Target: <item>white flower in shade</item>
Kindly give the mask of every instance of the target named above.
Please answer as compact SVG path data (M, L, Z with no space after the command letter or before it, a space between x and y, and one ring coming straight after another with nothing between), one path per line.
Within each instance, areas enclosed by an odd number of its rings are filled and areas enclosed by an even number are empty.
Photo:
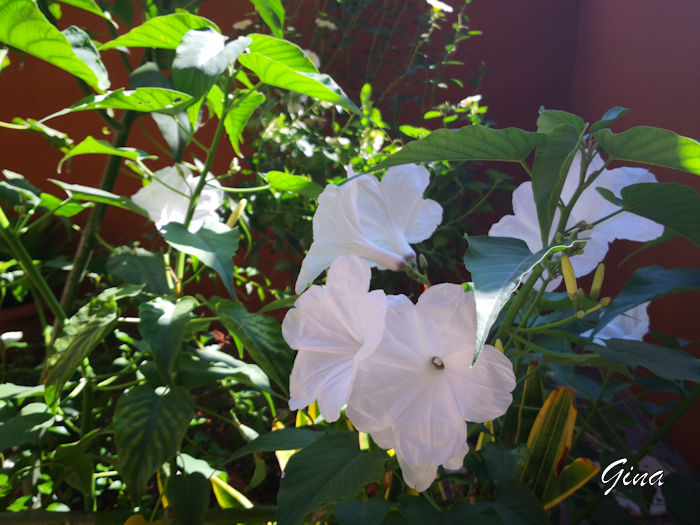
M332 22L331 21L316 17L315 22L318 28L324 28L332 31L337 30L337 25Z
M359 364L346 413L358 430L370 433L377 444L385 448L394 448L406 483L420 491L427 489L434 479L439 464L448 469L459 469L468 450L466 421L486 422L504 414L512 400L511 392L516 386L511 361L492 346L485 345L474 367L470 367L476 345L476 308L473 293L467 293L457 284L440 284L431 287L422 294L415 306L406 296L389 296L384 336L374 352Z
M577 276L582 276L592 272L604 258L608 250L608 244L617 238L643 242L655 239L663 233L663 226L650 220L628 212L622 212L583 232L580 237L587 239L583 253L571 257L572 266ZM632 184L652 182L657 182L655 176L647 170L640 168L623 167L610 170L604 170L592 184L581 193L567 221L566 228L570 228L581 222L591 224L618 210L619 207L605 199L595 188L605 188L619 198L622 188ZM489 236L512 237L522 239L533 254L543 248L531 182L527 180L514 191L512 201L514 214L505 216L490 228ZM567 205L570 201L579 184L581 161L580 154L576 154L563 186L560 199ZM604 166L599 156L595 156L588 167L587 177ZM560 218L560 212L557 208L548 238L551 240ZM553 289L562 279L557 279L550 284L549 289Z
M641 341L649 330L649 318L647 310L649 303L648 301L630 309L615 317L595 334L593 341L600 345L604 345L606 340L611 339L624 339ZM592 333L592 329L581 334L582 337L588 337Z
M300 293L340 255L357 255L368 261L371 266L398 271L404 268L407 262L415 258L415 253L409 244L423 241L430 236L442 220L442 207L433 200L423 199L422 195L429 182L429 173L424 167L410 164L389 168L381 182L371 174L358 175L341 185L327 185L318 199L318 206L313 219L313 232L314 240L303 262L296 284L296 292ZM348 176L354 175L350 168Z
M453 8L449 5L439 0L426 0L427 3L436 11L444 11L449 13L453 12Z
M318 400L319 410L326 421L338 420L341 408L346 404L351 391L358 363L372 353L382 337L387 303L386 295L380 290L368 292L371 273L370 267L358 257L338 257L331 265L325 287L313 286L298 298L293 309L286 314L282 324L282 333L289 346L298 351L290 378L290 408L295 411Z
M189 200L199 181L199 177L195 177L186 167L178 167L172 166L157 171L149 185L142 188L132 196L131 200L146 211L159 230L171 222L184 223L189 205ZM189 231L193 232L199 230L206 222L220 222L217 210L223 203L224 196L218 181L212 177L207 183L201 193L189 226Z
M253 25L253 21L250 19L244 19L237 22L236 22L232 25L233 29L237 30L242 31Z

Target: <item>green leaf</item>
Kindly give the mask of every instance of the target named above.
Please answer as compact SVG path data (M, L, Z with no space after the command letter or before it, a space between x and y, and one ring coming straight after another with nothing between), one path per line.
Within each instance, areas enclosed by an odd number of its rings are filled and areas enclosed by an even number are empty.
M190 104L193 100L190 95L169 89L152 88L137 88L129 91L123 88L100 95L91 95L71 106L63 109L42 119L41 122L60 116L79 111L102 109L117 109L141 112L160 112L170 114L178 113L184 107Z
M541 503L532 491L524 484L518 480L509 480L496 484L495 492L495 502L494 509L505 525L525 525L537 523L542 524L549 523L550 520Z
M335 505L333 513L338 520L339 525L378 525L382 524L391 507L391 505L388 500L381 498L373 498L366 501L362 501L355 499L342 501Z
M608 126L629 112L629 109L624 107L616 106L606 111L600 120L595 123L591 126L591 132L595 132L603 128Z
M212 222L205 224L195 233L188 231L183 224L172 222L161 228L161 233L168 244L180 251L194 256L207 266L216 271L219 275L230 296L235 298L235 292L233 288L233 277L235 269L232 259L238 248L239 238L238 228L231 229L222 223Z
M537 122L537 132L548 134L560 126L565 125L573 127L578 134L582 134L586 127L586 123L578 116L564 111L554 110L544 110L540 112Z
M241 135L249 119L255 111L265 100L265 96L261 92L250 90L240 90L235 98L233 108L227 113L224 123L226 133L233 148L237 155L242 156L240 150L239 144Z
M494 483L499 483L519 478L523 462L525 461L527 452L523 445L516 447L506 448L495 443L488 443L479 452L485 463L491 479Z
M112 146L109 142L95 139L91 136L89 136L69 151L58 164L57 171L59 173L64 162L71 158L79 155L92 154L103 154L117 156L134 161L139 161L149 159L157 159L157 156L148 154L147 152L130 147L123 147L119 148Z
M162 254L149 251L139 247L132 248L125 246L118 246L110 255L107 260L106 267L107 271L128 283L144 285L144 291L159 295L168 295L170 291L166 276L166 269Z
M28 397L41 396L44 391L44 385L30 386L18 385L9 382L0 384L0 400L7 399L22 399Z
M52 426L54 418L46 404L42 403L30 403L22 408L19 415L3 420L0 426L0 450L4 450L11 447L20 446L30 442L39 430Z
M583 135L585 124L581 120L581 125L578 129L568 124L559 125L547 133L537 149L532 169L532 186L543 243L548 243L553 219L563 186ZM546 127L551 124L552 117L544 118L551 112L544 112L538 121L538 128L540 128L540 120L544 119L546 123L541 127Z
M592 333L591 338L614 318L633 307L648 301L662 297L691 291L700 290L700 269L694 268L679 268L667 269L657 265L637 269L627 281L620 292L606 309Z
M181 355L177 366L179 383L190 388L195 388L209 384L219 379L229 378L240 384L244 384L262 391L273 393L267 376L260 367L254 364L244 362L233 357L212 347L205 347L196 351L197 359L187 354Z
M167 378L171 377L174 363L179 353L190 319L191 312L197 305L197 301L192 297L184 297L179 299L174 303L162 297L158 297L139 306L139 330L145 342L151 350L156 364L161 373Z
M552 508L568 497L574 492L583 486L595 476L599 472L600 467L593 464L590 460L583 458L578 458L571 463L565 466L559 475L556 484L544 497L544 507L547 511Z
M664 482L661 489L669 513L683 524L692 524L696 522L697 518L700 514L700 476L696 472L694 476L689 478L675 472L664 477Z
M318 70L300 47L289 41L267 35L256 33L246 35L252 40L249 47L250 51L263 55L272 60L283 64L296 71L301 72L318 73Z
M362 112L347 96L331 77L325 74L296 71L282 63L255 52L239 56L238 61L257 75L262 82L277 87L304 94L326 102L330 102L362 117L367 118Z
M40 122L33 119L24 119L16 117L12 119L12 126L5 126L40 133L46 142L52 147L66 153L73 147L74 142L66 133L52 128Z
M294 304L299 296L297 295L291 295L293 296L281 298L273 301L267 304L260 308L257 313L261 313L260 314L279 309L286 308L291 308Z
M57 180L49 179L52 182L63 188L72 199L107 204L134 212L143 216L148 217L148 213L128 198L114 194L98 188L94 188L86 186L66 183Z
M174 523L181 525L199 525L204 524L209 504L209 496L210 492L209 481L205 476L198 472L186 475L179 475L171 476L168 480L166 491L167 498L174 515Z
M83 80L97 90L102 91L109 87L109 82L106 77L100 78L77 54L67 37L51 24L41 12L33 0L0 0L0 41L48 62Z
M523 161L545 136L539 133L528 132L517 128L496 129L472 125L455 130L449 129L439 129L420 139L408 143L398 152L371 168L372 170L383 169L398 165L410 163L448 160L449 161L487 160L519 162Z
M613 362L629 366L643 366L659 376L671 380L683 380L700 381L700 360L695 358L689 353L681 349L672 349L638 341L619 339L608 339L605 347L595 347L596 351L605 358Z
M281 0L251 0L251 1L258 13L265 23L270 29L275 37L282 38L284 30L285 11Z
M73 374L84 358L92 352L116 326L118 313L116 298L119 288L110 288L79 309L77 313L67 320L61 332L54 345L53 351L47 360L48 376L46 380L46 387L45 398L48 404L52 404L58 400L65 382Z
M145 491L149 479L163 463L175 455L194 414L194 405L187 391L178 386L164 394L153 390L147 386L137 386L121 396L117 402L113 419L114 435L119 465L119 473L126 484L132 500L136 502Z
M90 494L93 485L94 463L94 455L89 453L89 449L92 444L93 439L100 431L100 429L95 429L82 437L76 442L59 445L50 463L52 478L56 484L64 480L71 486L76 489L82 494Z
M343 498L353 497L357 491L367 484L378 480L385 474L384 464L387 457L384 451L378 450L363 452L359 449L356 433L343 432L324 437L293 455L286 466L285 475L281 481L278 496L277 518L280 525L288 525L301 524L305 515L322 504L330 503Z
M680 136L669 130L644 126L638 126L618 134L614 134L608 129L601 129L593 134L597 143L612 159L629 161L655 165L681 170L700 175L700 142L686 137Z
M535 266L551 254L573 246L577 240L550 245L532 255L524 241L515 238L481 236L465 236L470 244L464 258L465 266L472 276L477 312L477 338L474 358L475 362L499 313L526 274L533 270Z
M214 298L210 303L210 308L217 314L224 325L248 352L251 357L282 390L286 394L288 390L288 382L293 362L293 352L282 337L281 328L279 322L272 318L265 315L251 313L240 303Z
M96 3L95 0L59 0L61 3L73 6L84 10L97 15L109 21L112 25L116 27L109 12L105 13L100 8Z
M664 226L675 233L686 237L697 246L700 247L700 195L691 187L673 183L669 184L659 183L639 183L622 188L621 194L625 210L650 219Z
M102 62L98 51L89 35L83 30L75 26L71 26L62 31L62 32L71 46L75 55L87 65L97 78L100 91L107 89L110 85L107 70Z
M273 189L280 191L286 191L296 193L312 199L317 198L323 190L323 187L311 180L307 177L295 175L278 171L269 171L266 176L267 181Z
M305 448L324 436L324 432L316 432L308 429L298 428L284 428L260 436L237 450L223 463L227 464L237 459L256 452L268 452L280 450L293 450Z
M196 100L206 94L219 77L239 56L250 45L251 39L242 36L224 45L225 37L213 29L205 28L205 29L188 31L183 37L181 43L177 46L175 57L172 64L172 77L175 89L190 94Z
M190 30L209 28L219 31L218 27L212 22L205 18L188 13L181 12L175 14L171 14L152 18L121 36L100 46L99 50L104 50L119 47L145 47L167 49L176 49L182 40L183 36Z

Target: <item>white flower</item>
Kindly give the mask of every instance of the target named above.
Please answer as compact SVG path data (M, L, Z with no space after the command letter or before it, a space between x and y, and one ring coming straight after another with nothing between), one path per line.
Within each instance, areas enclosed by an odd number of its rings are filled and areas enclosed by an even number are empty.
M648 301L630 309L615 317L595 334L593 341L600 345L604 345L606 340L611 339L624 339L641 341L649 330L649 318L647 310L649 303ZM588 337L592 333L592 329L581 334L582 337Z
M375 349L383 334L387 300L383 290L368 291L371 271L367 263L355 256L337 258L330 266L326 287L313 286L298 298L293 309L287 313L282 324L283 337L292 348L298 351L290 379L290 409L295 410L305 407L317 399L320 411L326 421L334 421L338 419L341 408L346 404L354 381L357 364Z
M415 258L415 253L408 243L416 243L429 238L442 219L442 208L436 201L421 198L429 182L429 173L424 167L410 164L390 168L380 182L374 176L367 174L357 176L340 185L327 185L318 199L318 206L313 219L313 230L314 240L303 262L296 284L296 292L300 293L339 255L359 255L372 265L397 271L404 267L406 262Z
M307 56L312 63L316 69L320 69L321 63L319 56L313 51L309 49L303 49L304 54Z
M663 226L645 218L626 212L622 212L602 222L591 229L584 232L580 236L587 239L583 253L571 257L571 262L577 276L583 276L593 271L606 255L609 243L616 239L624 239L643 242L655 239L663 233ZM647 170L640 168L623 167L611 170L604 170L592 184L581 193L567 221L566 228L570 228L580 222L591 224L616 211L619 207L606 200L595 188L598 187L608 189L619 198L621 189L627 185L649 182L657 182L653 174ZM513 237L524 240L533 254L543 248L531 182L527 180L514 191L512 199L514 215L507 215L491 227L489 236ZM562 189L561 199L565 204L569 203L579 183L581 159L578 153L573 160ZM603 163L599 156L595 156L589 165L586 176L602 168ZM549 239L554 233L560 217L560 211L556 209ZM552 289L560 282L560 278L551 283L548 288Z
M200 177L195 177L185 166L178 167L172 166L157 171L149 185L142 188L132 196L131 200L146 211L159 230L171 222L184 223L189 205L189 199L198 183ZM223 203L223 192L218 181L212 177L208 181L201 193L189 226L189 231L194 232L206 223L214 221L219 222L220 218L216 211Z
M332 31L337 30L337 26L332 22L328 20L322 19L317 17L315 20L316 25L320 28L324 28L328 29Z
M426 0L427 3L431 6L432 6L435 11L444 11L449 13L453 12L453 8L449 5L439 0Z
M386 448L394 448L406 483L420 491L427 489L435 478L437 467L441 464L448 469L459 469L468 450L466 421L485 422L501 416L511 403L515 380L510 360L491 346L485 345L475 366L470 367L474 354L476 339L476 308L473 294L466 292L457 284L440 284L431 287L422 294L415 306L406 296L389 296L384 336L374 352L359 364L346 413L358 430L370 433L377 444Z

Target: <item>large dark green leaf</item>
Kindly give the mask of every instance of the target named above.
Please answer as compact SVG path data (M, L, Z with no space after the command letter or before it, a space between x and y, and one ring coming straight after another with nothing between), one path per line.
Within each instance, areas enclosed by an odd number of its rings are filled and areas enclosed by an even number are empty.
M257 75L262 82L277 87L304 94L317 99L338 105L353 113L366 118L362 112L347 96L337 83L329 75L302 71L297 71L282 63L274 60L260 53L252 52L239 57L238 61Z
M549 255L572 246L576 241L554 244L532 254L524 241L508 237L467 236L469 247L464 257L465 265L472 275L477 313L477 338L474 359L475 362L500 311L520 283L523 277Z
M233 262L233 257L238 248L239 236L238 228L231 229L223 224L213 222L205 224L195 233L188 231L183 224L172 222L162 227L161 232L166 242L178 250L196 257L203 263L217 272L231 297L235 297L233 286L233 277L235 270Z
M240 303L215 298L210 303L210 307L217 314L224 325L249 353L252 358L284 392L288 393L288 382L292 367L293 359L293 352L282 337L280 324L274 319L265 315L251 313Z
M194 405L187 391L178 386L164 394L156 391L147 386L137 386L121 396L117 403L113 419L114 436L119 464L119 472L126 484L133 501L137 501L145 491L149 479L163 463L173 457L177 451L194 414Z
M539 226L543 236L543 242L548 242L553 219L563 186L585 129L585 124L581 121L578 127L568 124L561 124L548 131L536 151L532 171L532 187L537 210ZM579 119L573 115L567 113L544 111L538 119L538 130L545 129L557 122L560 113ZM551 113L555 113L557 118L552 117Z
M89 449L95 436L100 432L100 429L96 429L81 437L80 441L64 444L58 446L50 464L53 480L55 484L64 480L70 485L84 494L89 494L93 485L94 463L94 455L89 453Z
M185 475L177 475L169 478L166 491L166 495L174 516L174 523L181 525L199 525L204 524L209 504L210 486L209 480L202 474L198 472L193 473Z
M669 514L670 514L684 524L691 525L695 523L700 515L700 476L697 472L691 477L686 477L683 475L675 472L664 477L661 490L664 497Z
M170 114L178 113L184 107L190 104L193 100L190 95L169 89L149 87L150 88L137 88L129 91L123 88L100 95L91 95L72 105L42 119L42 122L55 117L79 111L102 109L117 109L141 112L160 112Z
M242 457L246 455L261 451L268 452L280 450L292 450L305 448L315 442L326 434L302 428L284 428L260 436L240 448L226 460L226 464Z
M258 13L265 23L270 29L275 37L282 38L284 29L285 11L281 0L251 0L251 2L255 7Z
M217 25L205 18L188 13L179 13L155 17L150 19L121 36L100 46L99 50L104 50L119 47L144 47L170 49L176 49L187 31L206 28L212 28L218 31Z
M378 450L363 452L359 449L356 433L344 432L326 436L293 455L288 462L278 495L277 517L279 525L288 525L301 524L306 514L323 504L354 496L357 491L367 484L379 480L384 474L384 464L387 457L384 451Z
M608 129L601 129L593 134L595 139L607 154L615 160L623 160L661 166L681 170L700 175L700 143L693 139L681 136L669 130L644 126L638 126L618 134L614 134Z
M606 308L594 330L593 335L603 328L606 324L619 315L637 305L668 295L672 295L689 291L700 290L700 269L694 268L679 268L667 269L657 265L639 269L630 277L619 294L615 297L610 306Z
M339 503L334 507L334 514L338 520L339 525L379 525L383 522L391 507L390 501L382 498L373 498L366 501L362 501L355 499L346 500Z
M251 52L256 52L278 62L282 63L295 71L315 73L319 71L300 47L289 41L267 35L256 33L246 35L252 40L249 48Z
M117 156L134 161L139 161L149 159L157 159L157 156L148 154L147 152L130 147L123 147L119 148L112 146L109 142L96 139L91 136L89 136L73 148L62 158L57 167L59 173L64 162L71 158L79 155L92 154L101 154Z
M109 87L109 82L105 76L100 77L79 57L68 38L49 22L41 12L33 0L0 0L0 41L48 62L78 77L97 90L101 91ZM102 70L105 68L100 63Z
M174 87L178 90L192 95L195 100L200 98L208 92L217 79L239 56L250 44L251 39L244 37L240 37L233 41L225 44L225 37L211 28L207 28L199 30L191 30L184 35L177 49L172 65L172 76Z
M0 424L0 451L13 447L24 445L32 440L40 429L49 427L53 422L54 418L50 411L48 406L43 403L30 403L22 408L19 415L6 419L2 418L2 424Z
M643 366L659 376L671 380L683 380L700 381L700 361L684 350L667 348L638 341L619 339L608 339L605 347L595 347L596 351L605 358L613 362L629 366Z
M376 165L372 169L382 169L398 165L410 163L448 160L453 161L486 160L519 162L524 160L543 138L543 134L524 131L517 128L493 129L483 126L467 126L456 130L446 129L439 129L420 139L408 143L398 152Z
M167 299L158 297L139 306L139 328L141 335L153 354L155 362L161 372L166 378L170 378L173 370L173 366L178 355L190 320L190 314L197 305L197 301L192 297L184 297L179 299L174 303Z
M670 230L691 240L695 245L700 247L700 195L691 187L673 183L669 184L659 183L639 183L622 188L621 194L625 210L647 218L663 225Z
M527 525L536 523L541 524L549 523L550 521L541 503L532 491L524 484L518 480L510 480L496 484L494 509L501 519L504 525Z
M106 267L108 272L115 275L130 284L144 284L144 291L159 295L166 295L170 293L166 275L166 269L162 254L149 251L139 247L132 248L125 246L119 246L112 252L107 260Z

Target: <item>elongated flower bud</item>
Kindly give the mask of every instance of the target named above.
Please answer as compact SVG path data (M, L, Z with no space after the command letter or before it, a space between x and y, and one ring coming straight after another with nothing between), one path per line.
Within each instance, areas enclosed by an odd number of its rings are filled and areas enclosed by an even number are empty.
M504 354L504 349L503 344L500 338L498 339L496 339L494 346L501 354Z
M578 289L575 273L569 258L567 255L562 255L561 260L561 269L563 277L565 282L567 293L571 300L574 301L575 296Z
M600 263L596 269L591 287L590 293L590 297L595 300L599 298L601 290L602 283L604 278L604 274L605 268L603 263Z
M247 204L247 199L244 198L239 201L235 209L231 213L226 223L229 228L233 228L238 220L245 207Z

